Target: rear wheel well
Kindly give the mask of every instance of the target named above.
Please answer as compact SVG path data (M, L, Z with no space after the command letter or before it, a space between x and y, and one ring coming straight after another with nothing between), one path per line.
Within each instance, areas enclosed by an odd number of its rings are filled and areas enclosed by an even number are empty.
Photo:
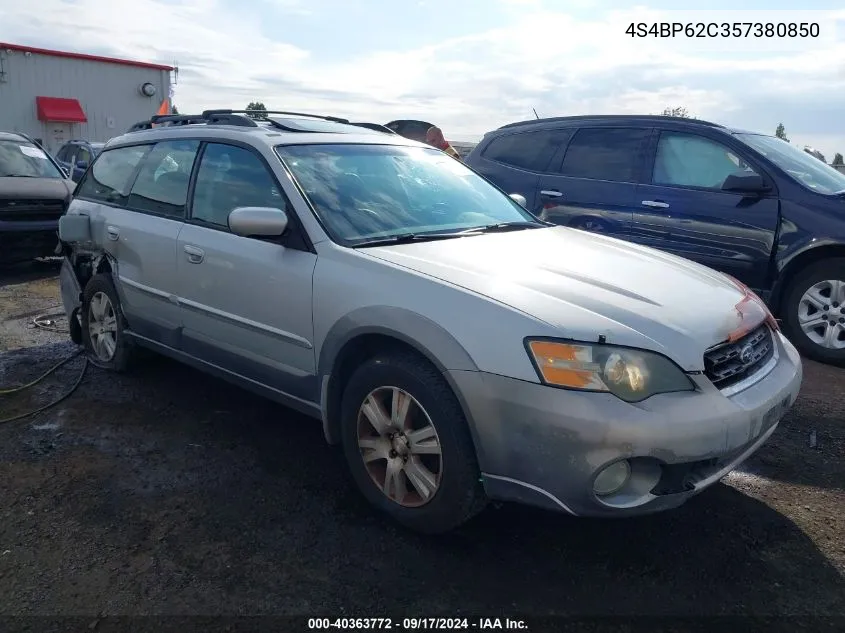
M332 445L340 442L340 409L345 387L353 373L359 366L377 354L394 351L400 351L409 352L434 365L439 372L440 370L432 360L413 345L392 336L372 333L359 335L345 343L338 354L333 364L326 396L327 439Z
M811 249L795 257L781 273L772 295L770 303L776 316L782 317L783 303L787 295L787 291L794 278L808 267L820 261L828 259L845 257L845 245L827 245Z

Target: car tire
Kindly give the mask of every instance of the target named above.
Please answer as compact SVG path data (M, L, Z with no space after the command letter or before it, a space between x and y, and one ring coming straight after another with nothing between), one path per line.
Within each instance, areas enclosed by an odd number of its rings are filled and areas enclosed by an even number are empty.
M81 318L82 340L89 361L95 366L115 372L122 372L128 369L133 359L134 350L125 333L126 324L117 293L109 273L101 273L93 276L88 282L85 287L81 309Z
M798 273L790 282L785 292L781 313L784 331L788 338L802 354L811 359L828 364L845 365L845 258L835 258L814 263Z
M464 414L453 392L438 370L427 361L413 353L400 351L381 354L364 362L353 374L346 385L341 404L341 430L343 451L355 483L365 498L375 507L406 527L422 533L435 534L447 532L464 523L483 509L487 501L481 481L475 451ZM396 437L390 439L391 432L379 433L370 419L380 414L390 417ZM407 411L406 415L393 415L398 410ZM379 411L376 402L384 404Z

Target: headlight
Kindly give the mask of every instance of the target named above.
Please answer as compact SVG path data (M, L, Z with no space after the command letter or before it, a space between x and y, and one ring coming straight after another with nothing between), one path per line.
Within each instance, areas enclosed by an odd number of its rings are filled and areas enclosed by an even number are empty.
M656 353L643 350L599 344L576 343L529 339L527 346L541 380L548 385L586 391L609 392L628 402L639 402L656 394L683 391L695 391L695 385L679 367L666 357Z

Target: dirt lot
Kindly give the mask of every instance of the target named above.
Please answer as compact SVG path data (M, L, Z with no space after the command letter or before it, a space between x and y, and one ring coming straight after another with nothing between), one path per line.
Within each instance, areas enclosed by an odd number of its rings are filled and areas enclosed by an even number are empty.
M415 615L487 614L492 615L781 615L766 630L834 630L845 621L845 371L807 362L802 397L768 444L738 472L678 510L644 518L610 521L575 519L508 505L489 509L457 533L430 539L407 533L373 515L353 488L338 451L324 444L319 425L291 411L169 361L156 358L129 375L117 377L89 368L81 385L69 399L42 414L0 427L0 615L232 614ZM58 304L55 270L22 270L0 281L0 367L0 389L25 383L76 350L63 334L30 327L33 316ZM42 383L22 393L0 397L0 418L35 408L72 386L83 366L77 357ZM844 619L824 623L812 617L836 615Z

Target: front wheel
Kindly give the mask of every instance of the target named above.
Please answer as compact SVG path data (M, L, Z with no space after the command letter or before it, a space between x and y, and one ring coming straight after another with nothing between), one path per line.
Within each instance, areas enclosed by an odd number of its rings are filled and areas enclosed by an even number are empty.
M485 498L473 445L463 413L452 391L439 372L425 360L410 353L399 352L381 355L367 361L354 372L344 391L341 414L343 450L355 483L370 503L402 524L422 533L440 533L448 531L467 521L485 506Z
M785 333L801 353L811 359L830 364L845 365L845 257L817 262L798 274L788 287L784 299L782 315Z

